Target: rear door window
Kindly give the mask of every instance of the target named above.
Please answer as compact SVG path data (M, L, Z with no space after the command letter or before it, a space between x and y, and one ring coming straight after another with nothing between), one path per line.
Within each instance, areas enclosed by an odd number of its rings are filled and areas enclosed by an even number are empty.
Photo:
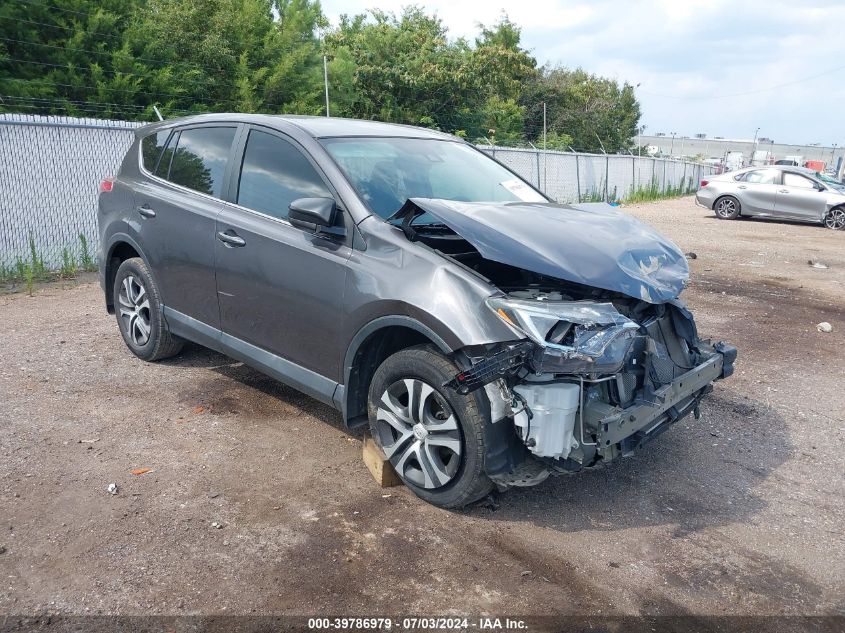
M253 129L249 135L244 153L238 189L237 204L281 219L287 219L290 203L299 198L310 197L332 197L331 193L313 166L301 151L291 143L277 136Z
M204 127L183 130L179 133L169 170L168 180L174 183L211 196L220 197L223 185L223 180L229 155L236 131L236 127Z
M770 169L765 169L761 170L756 170L747 173L744 180L749 183L762 184L777 184L779 174L778 170Z

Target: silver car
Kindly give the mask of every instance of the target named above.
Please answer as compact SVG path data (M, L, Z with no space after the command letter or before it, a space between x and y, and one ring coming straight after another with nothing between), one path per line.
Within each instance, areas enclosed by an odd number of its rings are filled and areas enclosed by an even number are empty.
M845 185L830 177L806 168L782 165L774 165L763 167L753 167L704 178L696 195L696 203L714 211L719 219L735 219L741 215L822 223L830 229L845 229Z

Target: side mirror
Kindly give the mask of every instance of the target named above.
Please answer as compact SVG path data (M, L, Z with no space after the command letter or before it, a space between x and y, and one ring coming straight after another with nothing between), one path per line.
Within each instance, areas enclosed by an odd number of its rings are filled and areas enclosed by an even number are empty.
M302 198L294 200L289 206L289 212L288 221L295 227L316 233L328 233L334 235L345 235L344 228L334 226L337 215L337 206L334 198L319 197L317 198Z
M822 192L826 190L826 186L824 184L816 182L815 187L818 191Z

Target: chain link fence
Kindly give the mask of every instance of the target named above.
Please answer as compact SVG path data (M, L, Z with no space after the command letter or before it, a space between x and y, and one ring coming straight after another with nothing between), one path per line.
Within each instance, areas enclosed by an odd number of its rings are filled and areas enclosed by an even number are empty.
M80 267L84 267L88 256L95 257L97 246L97 200L101 179L115 174L133 139L133 129L144 123L91 119L2 113L0 117L0 277L23 276L20 272L27 266L57 271L71 259Z
M133 138L133 130L144 123L121 121L2 113L0 117L0 277L22 277L21 271L27 266L44 270L58 270L72 262L84 266L88 255L93 257L98 248L96 219L99 182L104 178L115 174ZM701 177L712 172L710 167L698 164L631 156L582 154L481 146L483 150L560 202L620 200L647 189L654 194L693 192Z
M704 164L629 155L614 155L579 153L479 146L484 151L507 166L542 191L559 202L568 203L591 201L605 201L609 202L653 198L665 195L679 195L695 192L702 177L715 173L714 168Z

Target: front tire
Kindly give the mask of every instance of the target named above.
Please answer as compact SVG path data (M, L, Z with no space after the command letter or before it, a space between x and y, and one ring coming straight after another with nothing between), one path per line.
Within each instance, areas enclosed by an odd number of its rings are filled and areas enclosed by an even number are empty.
M134 355L143 360L154 361L174 356L181 351L184 341L171 333L162 315L162 304L158 287L148 267L142 259L136 257L123 261L117 271L114 282L113 293L116 315L120 331L127 346Z
M740 215L741 207L739 200L732 196L723 196L716 201L714 205L714 209L716 216L720 219L731 220L735 219Z
M484 429L486 422L481 400L483 390L465 396L441 387L459 371L452 362L440 354L424 347L415 347L400 351L387 358L377 370L370 385L368 399L368 413L371 433L376 443L384 452L402 480L417 496L434 505L445 508L461 508L485 496L494 488L484 471L485 448Z
M845 207L837 207L830 210L826 216L824 222L825 227L834 230L841 230L845 229Z

